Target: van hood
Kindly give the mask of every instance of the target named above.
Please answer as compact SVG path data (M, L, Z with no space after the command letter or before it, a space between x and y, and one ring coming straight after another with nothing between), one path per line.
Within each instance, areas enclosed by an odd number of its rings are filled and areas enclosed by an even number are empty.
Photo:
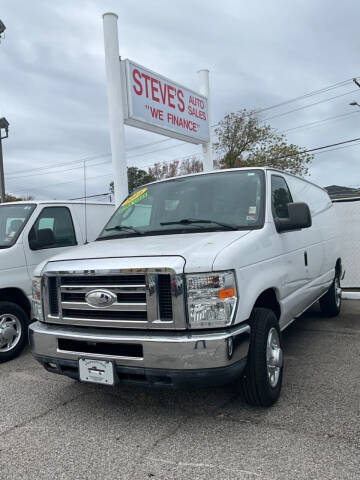
M185 263L184 272L202 272L211 271L216 257L222 250L232 243L243 237L252 231L248 230L245 231L208 232L166 235L122 238L122 239L105 240L93 242L86 245L75 248L51 258L51 262L106 258L151 257L182 257Z

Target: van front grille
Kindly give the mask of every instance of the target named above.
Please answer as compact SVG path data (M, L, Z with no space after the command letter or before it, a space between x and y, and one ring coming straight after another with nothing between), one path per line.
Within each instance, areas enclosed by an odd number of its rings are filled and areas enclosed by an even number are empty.
M105 276L107 275L71 276L60 276L60 283L63 285L96 285L96 286L100 285L104 286L109 285L133 285L140 284L145 286L145 275L113 275Z
M129 302L136 303L146 303L146 293L117 293L117 303L125 303ZM61 294L61 300L69 302L86 302L85 297L86 293L77 293L67 292Z
M172 319L172 306L171 283L171 279L170 275L159 275L158 278L159 300L160 318L167 319Z
M55 315L55 316L59 314L59 309L57 293L57 288L56 277L49 277L48 280L48 285L49 303L49 307L51 315Z
M115 320L143 321L147 321L147 316L146 312L142 312L130 311L126 312L106 310L86 310L86 314L83 310L67 309L63 309L62 313L64 318L70 318L81 319L85 318L92 319L106 320L110 319Z
M117 328L168 329L175 328L175 321L173 317L173 302L179 305L183 298L181 293L182 277L165 273L156 272L148 274L143 273L125 274L79 274L73 275L69 274L56 276L51 274L47 275L48 289L48 298L45 303L48 322L80 326ZM183 327L180 322L180 328L185 328L185 317L182 317ZM174 297L172 292L173 286L174 281Z

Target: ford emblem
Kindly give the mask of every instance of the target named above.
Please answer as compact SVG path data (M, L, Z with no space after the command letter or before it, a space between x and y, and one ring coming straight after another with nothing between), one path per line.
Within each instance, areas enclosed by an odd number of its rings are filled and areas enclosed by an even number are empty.
M85 300L87 304L95 308L105 308L110 306L114 304L117 300L117 295L107 290L103 290L97 289L99 290L92 290L88 292L85 296Z

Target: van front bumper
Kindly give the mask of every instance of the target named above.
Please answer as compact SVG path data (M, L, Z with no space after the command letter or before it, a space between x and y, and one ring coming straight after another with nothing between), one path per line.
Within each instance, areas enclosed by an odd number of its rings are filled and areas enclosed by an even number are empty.
M33 356L49 371L78 379L79 375L78 363L80 358L91 358L101 360L111 360L114 364L117 380L121 383L132 383L178 387L192 386L196 387L226 384L238 378L245 366L250 337L250 326L244 323L230 328L215 331L191 332L129 331L54 325L36 322L29 326L30 342Z

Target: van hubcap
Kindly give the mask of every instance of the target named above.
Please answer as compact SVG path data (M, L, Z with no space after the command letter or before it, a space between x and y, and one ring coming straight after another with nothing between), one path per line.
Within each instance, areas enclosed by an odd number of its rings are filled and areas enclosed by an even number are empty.
M340 286L340 282L338 277L336 277L335 280L334 284L335 292L335 298L336 306L339 307L341 302L341 295L342 291Z
M14 315L10 314L2 314L0 317L0 352L7 352L14 348L20 340L22 329L20 320Z
M271 386L275 388L278 383L283 362L283 354L281 349L279 336L277 331L274 327L270 329L268 334L267 345L266 357L267 365L267 372L269 381Z

